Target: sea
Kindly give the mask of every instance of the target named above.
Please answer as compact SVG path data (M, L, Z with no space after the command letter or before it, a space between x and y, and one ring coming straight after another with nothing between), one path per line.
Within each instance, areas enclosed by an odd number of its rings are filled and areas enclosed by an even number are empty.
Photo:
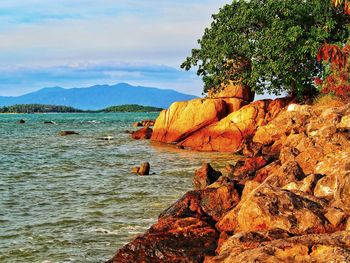
M144 140L132 140L126 130L135 130L132 125L136 121L156 118L159 113L79 113L75 114L0 114L0 263L30 262L47 263L89 262L93 263L106 261L120 248L146 230L157 221L158 214L173 203L192 187L192 181L195 169L199 168L203 162L211 162L214 168L220 169L235 158L232 154L195 152ZM150 162L152 176L139 176L131 173L131 168L144 162ZM57 134L63 130L73 130L80 134L62 137ZM102 140L109 135L112 140ZM25 120L24 124L17 123L21 119ZM50 120L55 124L44 124Z

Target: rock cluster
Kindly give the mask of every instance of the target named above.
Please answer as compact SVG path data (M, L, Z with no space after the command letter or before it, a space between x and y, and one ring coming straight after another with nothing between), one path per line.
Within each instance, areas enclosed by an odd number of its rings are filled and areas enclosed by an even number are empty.
M153 129L148 127L144 127L136 131L131 133L131 137L136 140L143 139L150 139L152 135L153 130L151 130Z
M249 127L244 126L251 136L240 149L246 157L229 168L229 175L222 175L207 164L197 171L194 181L195 190L189 192L159 216L159 220L146 233L120 249L110 262L204 262L208 263L225 262L350 262L350 183L350 104L336 107L293 105L279 114L280 108L274 112L273 101L265 101L246 106L253 112L251 116L260 116L261 123L254 122L257 127L251 133ZM173 132L168 136L167 132L158 132L157 138L168 140L184 139L181 134L195 135L194 131L182 129L180 133ZM179 115L172 112L178 106L164 113L169 124L175 123L168 118ZM192 120L205 131L206 119ZM219 116L210 111L212 125ZM270 107L270 111L265 110Z
M232 152L240 150L246 140L254 134L257 128L265 124L272 119L290 102L288 99L264 100L254 102L247 105L248 101L252 100L254 96L246 87L230 85L218 93L207 99L196 99L184 102L177 102L171 105L169 109L161 112L155 123L151 140L160 142L176 144L181 147L201 151L209 151Z
M155 122L155 120L143 120L139 122L136 122L132 125L135 127L147 127L154 126Z

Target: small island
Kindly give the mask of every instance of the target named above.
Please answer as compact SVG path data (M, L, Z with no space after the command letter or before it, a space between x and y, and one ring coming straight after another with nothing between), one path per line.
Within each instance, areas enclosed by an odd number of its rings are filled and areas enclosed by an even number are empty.
M83 112L82 110L76 109L72 107L63 106L59 105L34 104L33 104L17 104L15 105L0 107L0 113L74 113Z
M0 107L0 113L24 113L28 114L33 113L97 113L104 112L108 113L117 112L159 112L164 109L160 108L149 106L145 106L134 104L121 105L108 107L105 109L93 111L94 110L82 110L71 107L59 105L34 104L33 104L16 104L16 105Z
M109 107L101 111L106 112L159 112L163 110L163 108L154 107L150 106L145 106L134 104L129 104L125 105L121 105Z

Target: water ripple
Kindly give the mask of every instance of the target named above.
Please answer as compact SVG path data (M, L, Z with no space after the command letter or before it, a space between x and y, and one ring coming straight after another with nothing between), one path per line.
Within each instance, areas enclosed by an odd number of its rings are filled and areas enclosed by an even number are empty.
M5 263L28 262L48 263L77 262L102 262L112 256L117 249L156 222L158 214L191 188L193 172L204 161L212 161L215 167L219 167L229 160L233 160L234 156L227 154L205 153L195 153L144 141L132 141L124 131L131 128L133 122L157 117L155 114L46 114L24 115L0 115L0 261ZM150 162L152 171L155 175L143 177L136 176L130 172L132 167L145 161ZM60 130L76 130L80 135L61 137L57 135ZM106 136L112 136L115 140L105 141L97 139ZM16 123L18 119L26 119L26 124L20 125ZM56 125L43 124L45 120L55 121Z

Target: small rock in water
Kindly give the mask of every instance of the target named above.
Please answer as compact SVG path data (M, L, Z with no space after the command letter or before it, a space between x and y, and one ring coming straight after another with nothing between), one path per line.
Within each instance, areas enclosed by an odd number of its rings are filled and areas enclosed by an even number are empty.
M142 126L145 127L154 126L155 122L155 120L142 120L141 123Z
M132 169L132 173L138 174L141 175L149 175L150 173L150 164L147 162L144 163L140 165L142 166L138 167L133 167Z
M73 135L77 135L80 133L73 131L60 131L59 134L61 136Z
M140 167L133 167L132 169L132 173L138 174L138 173L140 169Z
M136 122L132 125L135 127L141 127L142 125L142 123L140 122Z
M21 119L17 122L20 124L24 124L26 121L22 119Z
M104 136L106 137L101 137L98 139L103 140L112 140L115 138L112 136Z
M153 130L151 128L147 127L144 127L140 129L139 130L134 132L131 134L132 138L136 140L143 139L150 139L152 135Z
M139 175L149 175L150 169L150 164L147 162L146 162L142 164L138 172Z
M44 121L44 124L57 124L53 121Z

